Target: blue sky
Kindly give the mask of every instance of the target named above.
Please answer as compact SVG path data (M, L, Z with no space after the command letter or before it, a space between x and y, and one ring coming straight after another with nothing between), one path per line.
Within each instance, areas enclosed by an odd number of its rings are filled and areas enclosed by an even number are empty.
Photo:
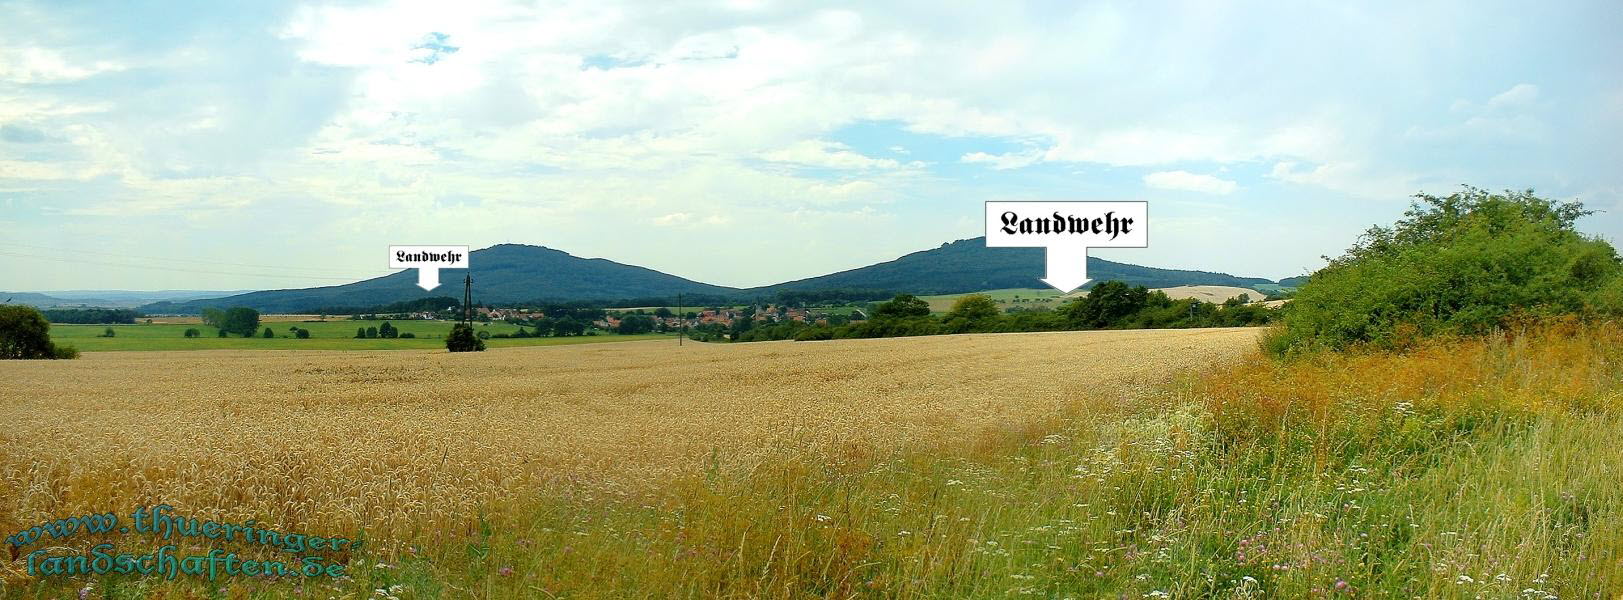
M1623 232L1623 35L1623 12L1607 2L1532 5L1505 3L876 3L354 2L324 4L0 2L0 285L0 289L243 289L324 285L384 274L386 245L531 243L636 264L720 285L753 286L855 267L979 234L985 200L1148 200L1152 247L1094 252L1118 261L1276 278L1311 271L1370 225L1397 219L1415 192L1449 193L1464 183L1492 189L1527 188L1604 211L1581 222L1586 231L1617 241Z

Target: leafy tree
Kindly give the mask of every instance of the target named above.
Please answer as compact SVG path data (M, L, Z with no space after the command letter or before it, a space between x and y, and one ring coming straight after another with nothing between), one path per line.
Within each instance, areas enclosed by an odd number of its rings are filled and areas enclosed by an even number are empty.
M200 337L201 333L199 329L193 328L188 328L183 332L184 337L189 338L196 338Z
M645 333L653 331L655 323L652 317L644 315L630 315L622 319L617 327L616 332L622 334L636 334Z
M294 334L297 339L308 339L310 336L310 331L303 328L299 328L295 330Z
M1575 220L1590 213L1577 202L1559 202L1538 197L1531 191L1492 193L1468 186L1449 196L1418 195L1404 217L1390 227L1372 227L1341 256L1333 259L1299 288L1283 319L1285 326L1264 340L1270 352L1287 355L1317 348L1341 349L1358 343L1388 348L1401 347L1420 337L1442 334L1470 335L1488 331L1519 315L1537 317L1557 315L1613 313L1623 310L1623 304L1608 291L1623 286L1623 263L1610 243L1578 233Z
M132 324L136 322L137 313L133 310L123 309L86 308L82 309L48 309L41 311L50 323L90 324Z
M465 323L456 323L446 338L446 345L449 352L468 352L485 350L485 342L475 336L473 329Z
M583 334L586 328L586 323L570 317L565 317L554 320L553 324L553 335L558 337L571 336L578 336Z
M261 337L265 339L271 339L275 337L273 330L269 327L265 327Z
M1128 316L1134 314L1148 305L1148 290L1143 286L1130 286L1124 282L1111 280L1097 283L1085 297L1071 301L1062 310L1075 326L1086 328L1103 328L1116 326Z
M369 339L374 339L378 337L379 331L377 327L373 326L370 326L365 329L365 337Z
M362 339L366 338L366 331L364 327L358 327L355 335L355 339Z
M970 294L959 298L943 318L947 320L960 320L972 323L980 323L997 317L1000 312L996 303L991 297L985 294Z
M378 337L382 338L391 339L398 337L398 330L387 321L385 321L378 327Z
M655 308L654 315L661 318L667 318L672 317L674 313L668 307L662 307Z
M32 307L23 305L0 305L0 359L69 359L78 357L78 351L71 347L55 345L49 338L49 323L42 313Z
M257 310L246 307L232 307L224 312L218 327L225 331L238 334L244 337L251 337L259 331L260 315Z
M224 338L228 337L228 332L223 329L217 329L217 337Z
M115 330L110 327L104 329L104 332L99 337L111 338L116 336Z
M929 303L910 294L898 294L892 300L879 304L875 311L875 318L897 318L920 317L928 316L930 312Z

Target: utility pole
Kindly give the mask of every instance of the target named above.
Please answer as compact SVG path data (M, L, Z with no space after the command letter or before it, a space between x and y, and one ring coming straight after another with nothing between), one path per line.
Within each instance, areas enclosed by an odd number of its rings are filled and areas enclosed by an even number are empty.
M683 298L683 294L679 292L678 296L679 302L679 308L677 316L679 321L679 346L683 346L683 339L685 336L685 327L686 325Z
M471 272L465 278L465 286L463 306L463 323L471 328Z

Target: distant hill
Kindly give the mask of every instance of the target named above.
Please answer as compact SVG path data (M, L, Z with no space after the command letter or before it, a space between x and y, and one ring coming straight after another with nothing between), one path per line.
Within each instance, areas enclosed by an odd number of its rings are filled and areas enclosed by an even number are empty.
M986 248L983 236L948 243L934 249L911 253L891 261L826 275L746 290L759 295L781 291L803 291L827 289L876 289L900 291L923 295L948 294L1007 288L1048 288L1041 280L1046 271L1046 256L1044 248ZM1274 283L1269 279L1238 277L1222 273L1145 267L1090 257L1088 261L1088 276L1095 281L1117 280L1153 288L1189 285L1215 285L1241 287Z
M511 303L538 300L598 300L686 294L727 295L737 289L700 283L642 267L627 265L599 258L579 258L562 251L538 246L504 244L473 251L469 258L478 303ZM148 304L140 308L144 313L195 314L205 307L246 306L265 312L298 312L327 307L365 307L432 296L460 297L464 269L440 270L442 286L430 292L417 287L417 271L409 270L350 284L314 288L260 291L222 298Z
M68 302L63 299L43 294L30 292L6 292L0 291L0 303L11 304L24 304L39 307L45 307L56 306Z
M653 270L606 260L575 257L563 251L537 246L506 244L473 251L470 257L475 285L475 301L494 304L538 301L606 301L673 297L677 294L745 300L770 296L781 291L874 290L930 295L1010 288L1044 288L1045 254L1042 248L985 248L983 237L947 243L938 248L912 253L891 261L817 277L743 290L697 282ZM463 270L441 270L442 286L428 293L416 286L416 273L410 270L346 285L301 289L260 291L214 299L157 302L139 308L148 314L197 314L204 307L249 306L265 312L294 313L338 307L367 307L434 296L459 296ZM1154 288L1194 285L1249 287L1274 283L1269 280L1202 271L1162 269L1089 258L1089 276L1096 281L1113 279Z
M1278 285L1285 287L1300 287L1309 281L1310 275L1299 275L1301 276L1290 277L1279 280Z

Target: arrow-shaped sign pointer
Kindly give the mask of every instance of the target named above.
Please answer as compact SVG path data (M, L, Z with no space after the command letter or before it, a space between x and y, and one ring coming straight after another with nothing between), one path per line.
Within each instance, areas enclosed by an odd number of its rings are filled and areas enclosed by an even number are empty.
M394 269L414 268L418 270L417 286L426 291L430 291L440 286L438 270L445 268L469 268L470 253L468 246L389 246L389 268Z
M430 291L439 286L438 268L426 266L418 268L418 280L416 285L426 291Z
M1090 280L1087 275L1087 247L1077 244L1056 244L1046 247L1046 277L1041 280L1064 294L1087 284Z
M1046 247L1046 275L1042 281L1063 293L1069 293L1088 283L1087 256L1089 247L1147 247L1147 202L1105 202L1072 201L1068 202L986 202L986 247Z

